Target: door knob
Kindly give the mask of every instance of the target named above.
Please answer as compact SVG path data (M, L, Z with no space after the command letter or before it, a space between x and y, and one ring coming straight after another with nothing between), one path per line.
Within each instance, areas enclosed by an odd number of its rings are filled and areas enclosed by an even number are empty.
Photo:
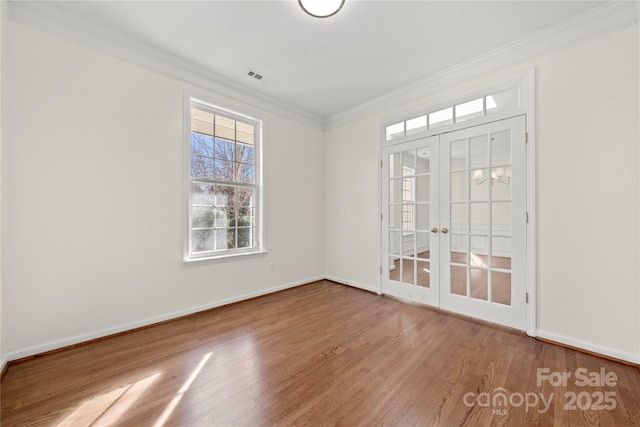
M441 229L441 232L445 234L448 233L448 228L445 227Z
M436 227L432 227L431 231L432 233L436 233L438 232L438 228Z

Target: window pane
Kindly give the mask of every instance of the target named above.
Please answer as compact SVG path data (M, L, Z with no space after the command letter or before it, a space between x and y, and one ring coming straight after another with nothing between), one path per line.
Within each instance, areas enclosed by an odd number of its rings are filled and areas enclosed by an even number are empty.
M511 262L511 247L511 238L507 237L492 237L491 240L492 244L491 251L492 255L491 268L498 268L507 270L511 270L512 263Z
M389 157L389 174L390 178L396 178L401 176L402 170L401 153L391 153Z
M240 162L249 163L254 163L254 147L249 145L241 144L236 144L236 161Z
M193 155L195 156L191 156L191 176L194 178L207 179L211 179L213 176L213 159L207 157L197 156Z
M404 128L405 124L404 122L400 122L386 127L386 140L390 140L397 137L404 136Z
M236 163L237 171L237 176L236 181L242 183L250 184L254 183L254 165L245 163Z
M402 160L403 170L402 172L403 176L408 176L415 175L415 150L406 150L408 151L403 151L402 156Z
M456 122L461 122L475 117L484 116L483 105L483 98L479 98L465 103L456 105L455 110Z
M467 295L467 268L465 267L451 266L451 293L453 294L465 296Z
M490 95L486 97L486 105L487 113L515 107L518 107L520 103L519 100L519 88L515 88L506 91L500 92Z
M503 164L507 165L511 163L511 132L508 130L505 131L497 132L491 135L491 161L492 165L498 165Z
M239 227L249 227L254 225L254 209L250 208L238 208L237 225Z
M195 252L209 251L214 249L213 230L194 230L192 233L192 251Z
M479 136L473 137L469 139L470 163L470 167L485 167L489 164L488 147L488 139L487 135L483 135Z
M403 226L403 230L413 230L413 222L415 205L403 204L402 207Z
M253 228L239 228L237 231L237 247L242 248L251 247L253 244Z
M406 134L409 135L428 130L427 129L427 116L426 115L418 117L406 121Z
M228 182L234 181L235 176L234 172L234 168L235 162L218 159L215 159L214 175L214 179L222 181L230 181Z
M430 202L430 175L424 175L413 178L416 180L415 197L416 201L421 202Z
M465 202L460 204L451 204L451 227L453 231L460 233L468 233L468 221L469 211L468 206Z
M415 178L411 177L407 178L402 178L402 202L409 202L414 201L414 194Z
M483 270L471 268L470 271L470 279L471 297L475 299L486 300L488 299L488 270Z
M487 267L487 256L485 255L488 251L488 237L484 236L470 236L470 265L475 266Z
M417 285L429 288L430 286L430 263L425 261L420 261L420 259L417 263Z
M507 200L511 198L511 187L510 183L511 179L511 167L499 167L491 170L492 181L493 183L491 190L493 200Z
M416 166L417 174L430 173L430 148L424 147L426 148L418 148L417 153Z
M236 231L238 231L234 228L232 228L227 230L227 249L234 249L237 247L236 240Z
M214 184L210 184L192 183L192 204L214 205Z
M223 208L219 207L215 209L215 223L214 221L215 228L228 228L230 225L230 220L233 220L234 214L233 216L234 208Z
M467 176L467 172L456 172L451 174L451 183L450 181L451 189L451 201L466 201L468 197Z
M492 271L492 302L498 303L506 305L511 305L511 274L509 273Z
M204 156L213 157L213 138L210 136L192 132L190 140L191 144L191 154L199 155Z
M402 259L402 275L401 282L412 285L415 284L414 277L415 261L411 259Z
M417 204L417 217L416 224L417 230L430 230L430 204Z
M453 106L445 109L434 112L429 114L429 128L432 129L454 123L453 122Z
M491 210L492 220L492 234L499 236L511 236L511 202L496 202L492 204Z
M450 164L452 170L461 169L465 169L467 166L467 142L466 138L461 140L451 141L450 150Z
M192 106L191 111L191 132L197 132L203 134L209 135L213 135L213 114L202 110Z
M215 205L219 207L235 207L235 187L222 185L216 185L215 201Z
M471 181L469 184L471 191L471 200L489 200L489 189L492 181L487 177L489 177L489 173L488 169L478 169L470 171L470 177Z
M471 203L470 207L470 211L471 233L478 234L489 234L489 203Z
M236 121L236 140L243 143L252 145L254 144L255 126L251 124L239 121Z
M215 230L214 236L215 250L225 250L228 248L227 237L228 232L227 229L218 229L220 230Z
M241 207L255 207L255 191L251 188L237 188L237 205Z
M234 140L236 139L235 126L235 120L223 116L217 115L215 117L215 136Z
M388 272L389 272L388 276L389 280L398 281L399 281L401 267L400 263L400 259L396 256L397 257L390 257L389 259Z
M193 219L192 224L193 228L213 228L214 220L214 212L213 208L209 207L193 207L192 213L193 215Z
M228 160L233 161L235 160L235 142L219 138L215 138L215 150L214 157L220 159Z

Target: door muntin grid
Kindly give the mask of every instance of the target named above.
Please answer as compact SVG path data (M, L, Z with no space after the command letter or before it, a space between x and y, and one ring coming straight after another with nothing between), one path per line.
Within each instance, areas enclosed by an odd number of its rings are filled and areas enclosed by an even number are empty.
M389 202L388 207L389 239L388 252L389 256L387 277L390 281L427 288L431 287L431 239L429 232L431 225L431 150L428 145L389 154L388 162L389 174Z
M512 271L511 255L512 231L511 207L512 201L511 169L512 165L512 139L511 130L503 130L452 140L449 145L450 169L450 191L449 198L450 220L450 293L458 297L483 301L510 306L512 295L511 275Z

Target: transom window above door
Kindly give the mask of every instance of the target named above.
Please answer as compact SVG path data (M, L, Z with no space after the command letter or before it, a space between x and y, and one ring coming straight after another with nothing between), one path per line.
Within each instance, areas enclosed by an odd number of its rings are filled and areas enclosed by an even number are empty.
M415 116L386 126L385 131L385 137L386 141L444 127L450 125L460 123L468 120L519 107L521 106L520 87L515 87L509 89L466 100L462 102L432 111L428 111L421 115Z

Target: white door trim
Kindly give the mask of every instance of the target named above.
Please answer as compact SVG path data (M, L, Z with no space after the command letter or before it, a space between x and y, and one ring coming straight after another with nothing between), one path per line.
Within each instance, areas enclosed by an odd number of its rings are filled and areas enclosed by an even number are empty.
M527 335L535 337L537 329L537 199L536 148L535 67L524 72L486 84L465 92L440 98L436 101L404 112L393 116L382 121L379 132L380 148L378 152L378 164L382 165L382 151L383 147L426 137L445 133L502 119L525 115L527 139L527 203L528 223L526 229L527 249L526 264L526 290L528 297L526 331ZM418 133L395 140L386 141L386 126L396 121L409 119L418 115L425 111L432 111L443 105L452 105L464 100L515 87L520 87L520 106L499 114L483 116L472 121L442 127L435 130ZM382 187L382 166L378 170L378 199L379 215L381 215ZM381 243L382 221L378 221L378 228L380 260L384 249ZM382 272L378 284L378 293L382 295Z

